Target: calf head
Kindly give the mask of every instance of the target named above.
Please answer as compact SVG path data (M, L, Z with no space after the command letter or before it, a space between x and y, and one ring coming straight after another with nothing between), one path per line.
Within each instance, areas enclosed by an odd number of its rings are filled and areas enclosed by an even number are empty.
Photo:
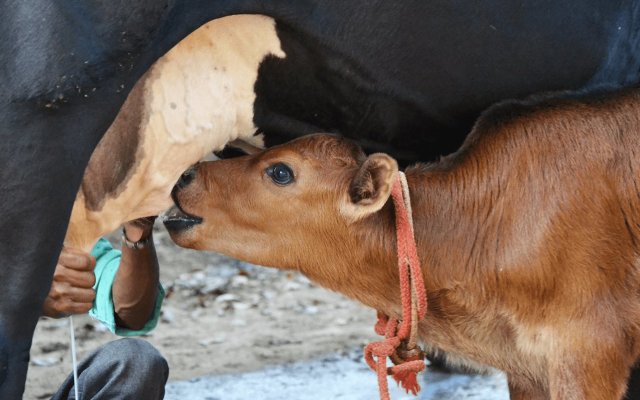
M357 145L341 137L323 134L317 134L300 138L286 144L247 156L218 161L200 163L182 176L172 193L176 206L164 221L174 241L181 246L224 253L233 257L261 265L300 270L326 286L343 291L335 282L346 274L342 266L359 264L363 251L358 235L364 228L364 221L378 212L389 200L392 184L398 169L396 161L385 154L374 154L367 157Z

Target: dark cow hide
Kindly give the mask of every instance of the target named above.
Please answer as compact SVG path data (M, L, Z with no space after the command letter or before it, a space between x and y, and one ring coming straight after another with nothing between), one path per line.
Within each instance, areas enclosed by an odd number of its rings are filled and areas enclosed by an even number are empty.
M313 131L332 131L353 137L370 150L383 150L404 161L427 160L452 151L459 145L479 112L498 100L553 90L593 91L602 86L619 87L637 84L640 73L640 0L475 0L322 1L318 0L194 0L28 1L4 0L0 3L0 283L0 399L21 398L32 336L61 246L73 199L91 152L113 119L133 84L161 54L206 21L236 13L262 14L274 17L286 59L270 58L262 64L256 85L255 122L271 144Z

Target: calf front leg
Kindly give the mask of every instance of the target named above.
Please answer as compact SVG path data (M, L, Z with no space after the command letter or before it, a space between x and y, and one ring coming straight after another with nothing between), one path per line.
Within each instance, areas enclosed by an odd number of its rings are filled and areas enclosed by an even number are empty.
M551 400L620 400L624 396L630 368L633 364L633 358L629 355L622 352L626 347L622 342L619 346L600 346L591 342L591 345L586 345L581 349L574 349L573 351L557 352L549 364L549 390Z
M508 385L510 400L549 400L549 394L546 388L542 384L533 382L528 379L509 374L508 377Z

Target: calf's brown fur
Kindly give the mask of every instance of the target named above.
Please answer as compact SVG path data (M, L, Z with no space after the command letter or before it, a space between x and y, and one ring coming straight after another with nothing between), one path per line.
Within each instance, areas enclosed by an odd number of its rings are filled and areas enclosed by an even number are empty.
M434 349L444 350L451 358L494 367L507 372L511 399L621 399L630 369L638 357L640 333L639 262L640 218L640 91L587 99L572 97L514 102L496 106L483 115L461 149L438 163L411 167L406 172L410 189L417 243L428 293L429 307L426 320L420 326L421 337ZM323 286L342 293L393 316L399 317L400 303L395 257L394 216L389 194L397 169L395 161L382 153L366 157L357 146L339 137L314 134L251 156L197 165L192 181L174 190L174 199L185 214L203 218L178 226L167 223L174 240L182 246L221 252L256 264L298 270ZM278 162L288 165L294 173L293 182L278 186L265 171Z

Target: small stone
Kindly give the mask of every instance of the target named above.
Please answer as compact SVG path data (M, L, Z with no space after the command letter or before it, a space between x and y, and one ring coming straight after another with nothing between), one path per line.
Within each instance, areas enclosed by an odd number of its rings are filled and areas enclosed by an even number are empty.
M217 334L210 338L210 342L214 344L218 344L223 343L226 341L226 336L223 334Z
M236 275L238 276L234 276L231 280L231 286L235 288L246 286L249 281L249 277L242 275Z
M262 292L262 296L267 300L271 300L274 299L277 295L278 294L274 291L270 290L265 290Z
M246 303L240 302L234 302L233 305L234 310L246 310L250 308L251 306L251 305Z
M193 274L192 279L197 281L201 281L205 279L205 274L202 272L197 272Z
M226 336L222 334L218 334L208 338L204 339L198 342L201 346L205 347L212 344L220 344L225 342L226 340Z
M61 357L57 356L49 356L45 357L33 357L31 361L31 364L35 366L43 367L47 367L52 366L58 364L62 361Z
M96 332L103 333L108 332L109 330L107 326L101 323L95 323L94 325L94 329Z
M45 322L43 325L44 330L49 330L49 331L58 329L68 327L68 320L66 319L53 320L45 317Z
M299 276L298 274L297 280L300 284L306 287L310 287L313 285L311 281L305 276L300 274Z
M69 347L69 345L61 342L53 342L51 343L45 344L40 347L40 350L44 353L49 353L61 350L67 350Z
M216 297L215 301L216 303L229 302L236 302L240 300L238 296L233 294L227 293Z
M245 320L239 319L235 319L231 321L231 325L235 327L242 327L247 325L247 323Z
M249 303L250 303L252 307L256 307L262 304L262 300L260 296L261 295L255 294L257 293L252 293L250 296Z
M161 311L161 322L168 323L170 324L174 322L175 318L173 311L170 308L166 307Z
M318 307L314 306L308 306L304 308L303 311L304 314L313 315L317 314L319 311Z
M212 278L207 278L204 285L199 291L203 294L209 294L222 293L229 282L227 279L216 277Z
M232 265L226 264L222 264L218 265L211 265L207 267L206 271L207 275L212 276L220 277L229 280L238 274L238 268Z
M261 284L258 281L254 280L249 280L247 284L248 287L255 288L259 286Z
M273 312L271 310L267 309L262 309L261 311L260 309L260 314L264 316L273 316Z
M301 284L294 281L288 281L284 286L284 290L289 291L296 291L301 289L302 287L302 285Z

